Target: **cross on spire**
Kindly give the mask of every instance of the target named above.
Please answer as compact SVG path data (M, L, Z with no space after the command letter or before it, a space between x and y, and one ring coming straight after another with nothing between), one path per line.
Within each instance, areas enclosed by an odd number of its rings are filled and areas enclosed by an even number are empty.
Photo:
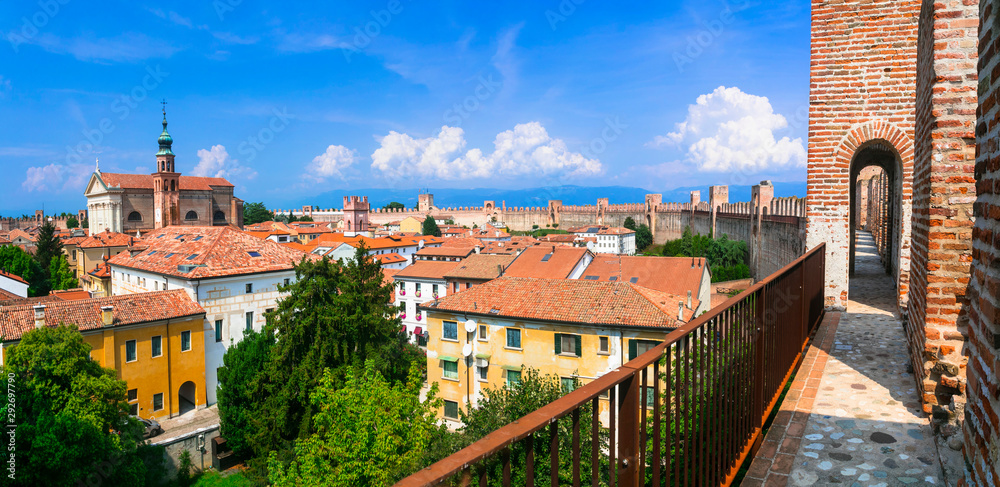
M165 116L165 107L167 103L164 98L161 102L161 105L163 105L163 112Z

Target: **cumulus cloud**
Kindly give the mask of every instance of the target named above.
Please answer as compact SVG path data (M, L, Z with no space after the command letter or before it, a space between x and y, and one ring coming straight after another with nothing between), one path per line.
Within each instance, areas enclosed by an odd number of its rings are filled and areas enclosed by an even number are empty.
M416 139L408 135L392 131L380 140L381 145L372 155L372 170L390 179L425 178L456 180L505 176L556 176L568 178L599 175L603 172L603 167L599 160L586 158L582 154L568 150L564 141L550 137L540 122L517 124L513 130L504 131L495 137L493 153L486 154L476 147L467 151L463 129L456 127L444 126L436 137Z
M22 188L27 191L36 191L40 192L51 191L83 191L88 179L93 171L93 167L81 164L73 164L69 165L53 163L45 166L29 167L26 172L26 177L22 184Z
M711 172L725 172L732 171L755 172L769 169L806 166L806 153L803 142L800 138L791 139L787 136L777 139L774 132L788 127L788 123L785 117L774 112L768 98L744 93L738 88L721 86L711 93L699 96L695 104L689 106L686 119L676 125L676 131L655 138L647 145L655 147L679 147L686 152L685 159L697 166L699 170Z
M257 174L255 171L248 167L241 165L238 160L231 158L224 146L220 144L212 146L210 150L200 149L197 154L200 160L192 172L194 176L206 177L233 178L240 177L248 179L254 178Z
M323 154L315 157L309 167L307 176L319 182L323 181L329 177L335 177L343 179L343 171L352 165L356 160L356 152L341 145L330 145Z

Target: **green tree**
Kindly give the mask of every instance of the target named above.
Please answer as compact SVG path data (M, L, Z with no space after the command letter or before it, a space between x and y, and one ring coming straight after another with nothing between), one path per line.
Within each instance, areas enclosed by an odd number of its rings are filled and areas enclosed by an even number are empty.
M249 440L257 426L254 422L255 415L263 412L257 406L261 400L263 389L262 374L266 367L275 342L272 330L265 329L261 334L251 330L247 332L242 340L229 348L223 358L223 366L218 369L219 384L217 394L222 436L226 438L230 447L240 456L252 456L253 451Z
M435 220L432 216L427 216L424 220L422 227L422 234L425 235L439 237L441 236L441 232Z
M311 395L311 403L317 412L312 419L317 433L295 442L291 460L287 463L279 460L276 452L270 452L268 460L269 480L275 486L330 485L389 486L421 466L422 454L441 427L436 424L435 412L441 403L436 397L436 386L432 386L426 401L420 402L420 390L423 384L423 374L415 367L411 369L406 381L392 384L382 376L374 362L367 361L362 371L348 370L344 386L338 387L340 380L329 370L325 371L319 385Z
M49 276L50 290L64 290L78 287L78 281L74 276L74 274L70 267L67 259L65 255L61 254L52 258L50 262Z
M650 228L645 224L641 224L635 231L635 239L636 249L640 251L650 246L653 242L653 237Z
M6 350L3 375L13 379L16 390L16 457L17 485L144 485L146 469L140 458L141 428L137 422L129 418L125 381L119 380L115 370L102 367L90 357L91 349L74 326L60 326L32 330L24 334L18 344ZM0 413L7 418L12 402L5 401Z
M66 224L67 224L67 228L72 229L78 228L80 226L77 218L73 216L68 216Z
M627 217L624 222L623 225L624 228L629 229L634 231L637 230L637 226L635 220L631 217Z
M405 209L405 205L403 203L399 203L399 202L394 201L382 207L385 209L391 209L389 210L397 209L401 209L399 210Z
M311 216L307 215L304 215L297 220L300 222L313 222L314 220Z
M274 220L274 213L266 208L263 202L245 203L243 212L244 216L244 225L252 225L263 222Z
M46 285L46 280L45 275L37 261L33 259L30 255L19 247L12 245L0 246L0 270L16 275L20 277L29 283L29 296L41 296Z
M746 242L730 240L725 234L718 238L713 238L709 236L693 235L690 228L686 228L679 239L667 242L663 248L663 255L679 257L704 257L708 262L712 275L712 282L718 282L748 278L750 277L750 270L746 263L749 252Z
M51 278L49 272L52 258L63 254L63 248L61 240L55 235L56 227L50 222L45 222L40 229L36 240L35 259L39 264L45 274L46 281ZM43 294L47 294L51 287L45 287Z
M89 218L84 218L84 219L81 223L81 228L84 229L89 229Z

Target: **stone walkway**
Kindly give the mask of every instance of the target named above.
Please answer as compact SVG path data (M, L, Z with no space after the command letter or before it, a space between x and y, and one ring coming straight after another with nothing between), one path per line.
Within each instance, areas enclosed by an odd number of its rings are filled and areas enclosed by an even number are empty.
M796 379L802 392L790 393L792 410L782 404L782 413L788 412L793 422L769 432L744 485L841 485L848 486L945 485L937 449L928 418L922 411L913 374L906 371L909 360L905 336L895 311L893 283L882 268L869 234L859 232L856 256L856 275L851 277L849 311L823 325L834 334L817 338L819 350L812 351L819 358L810 363L807 355ZM778 448L776 452L767 451L769 443Z

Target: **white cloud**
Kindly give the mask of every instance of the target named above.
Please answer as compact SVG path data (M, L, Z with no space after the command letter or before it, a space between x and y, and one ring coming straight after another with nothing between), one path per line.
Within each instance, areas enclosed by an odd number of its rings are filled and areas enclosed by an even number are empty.
M380 140L381 147L372 154L372 169L390 179L397 179L413 177L455 180L504 176L556 176L567 178L597 175L603 173L603 167L599 160L586 158L582 154L569 151L563 140L551 138L540 122L518 124L514 129L497 134L494 143L494 151L488 155L478 148L465 151L466 142L462 128L444 126L436 137L415 139L408 135L393 131Z
M343 179L343 171L352 165L356 160L356 152L341 145L330 145L323 154L315 157L309 167L309 173L307 176L320 182L324 181L328 177L335 177Z
M75 38L63 38L50 34L44 34L36 36L28 41L39 46L47 51L59 54L69 54L82 61L90 61L103 62L108 61L133 62L153 58L166 58L180 50L167 42L151 38L141 33L128 32L112 38L95 38L89 35Z
M82 192L87 180L93 172L93 166L81 164L66 165L53 163L45 166L35 167L29 167L26 172L26 178L22 184L22 188L27 191L36 191L40 192L49 191L59 192L76 190Z
M221 144L212 146L210 150L200 149L197 153L199 161L192 173L193 176L228 178L240 177L248 179L254 178L257 174L255 171L248 167L240 165L239 161L230 157L225 147Z
M787 136L777 139L774 132L788 127L788 123L785 117L774 112L768 98L744 93L737 87L728 88L721 86L711 93L699 96L696 103L689 106L686 119L676 125L676 131L655 138L647 145L655 147L679 147L686 152L685 157L687 162L695 164L699 170L710 172L726 172L731 171L756 172L769 169L806 166L806 153L803 142L800 138L791 139Z

